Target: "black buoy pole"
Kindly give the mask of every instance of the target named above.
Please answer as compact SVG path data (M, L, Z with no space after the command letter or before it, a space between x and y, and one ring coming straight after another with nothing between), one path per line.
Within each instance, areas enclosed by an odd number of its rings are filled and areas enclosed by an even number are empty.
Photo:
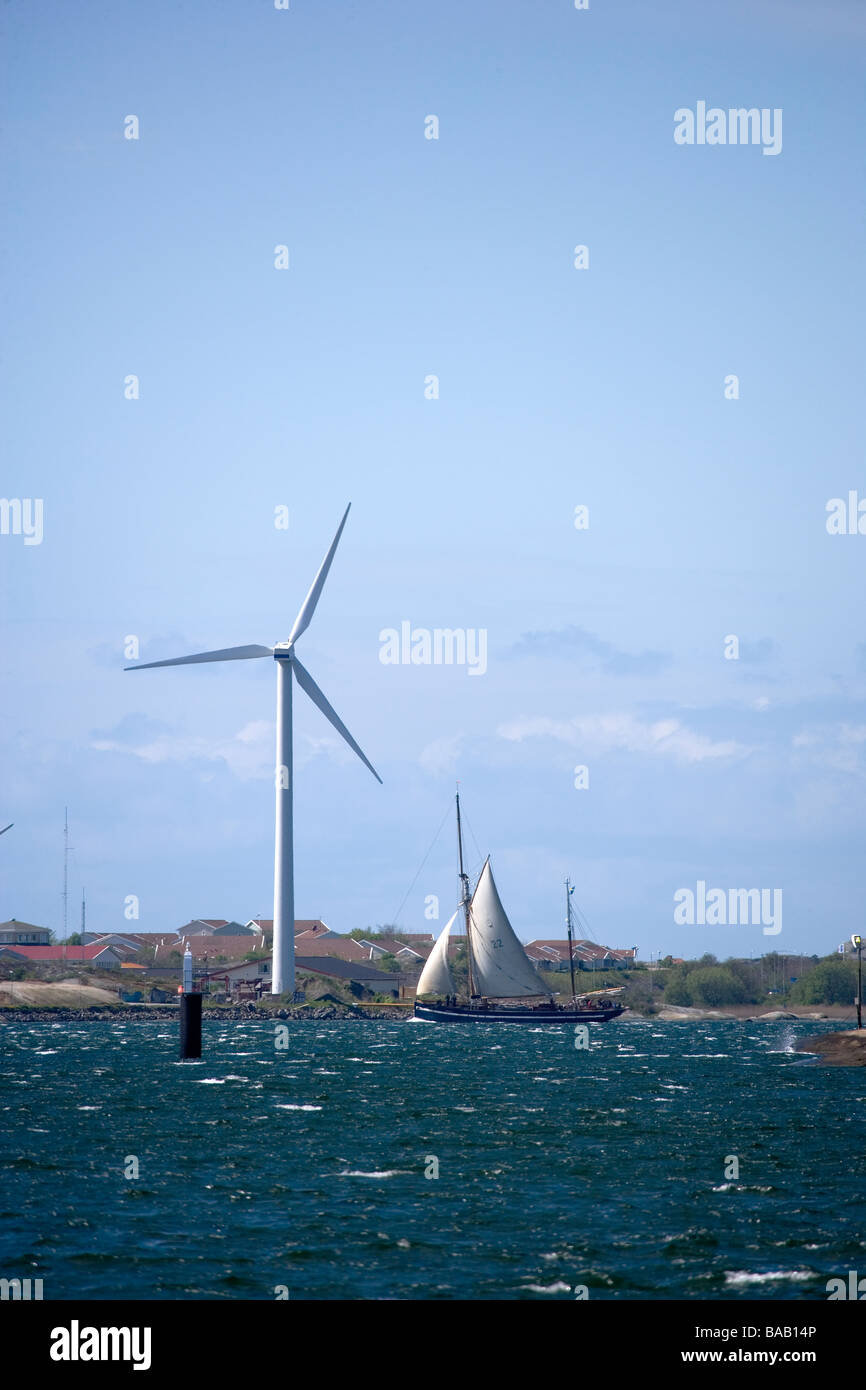
M180 1052L181 1060L201 1059L202 1015L202 995L198 993L183 993L180 1000Z
M196 1060L201 1058L202 1019L202 995L192 991L192 957L190 948L187 943L183 966L183 985L180 997L180 1060Z

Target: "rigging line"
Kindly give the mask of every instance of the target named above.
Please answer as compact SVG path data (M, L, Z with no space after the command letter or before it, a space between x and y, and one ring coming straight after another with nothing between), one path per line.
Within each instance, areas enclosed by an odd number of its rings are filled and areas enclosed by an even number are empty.
M478 856L479 862L483 865L486 857L482 854L470 822L464 809L462 813L462 818L469 830Z
M593 931L583 911L575 904L572 910L579 923L587 933L587 938L594 944L598 945L600 944L596 939Z
M451 805L450 801L437 831L397 911L392 920L395 926L399 926L399 915L413 890L418 879L440 835L451 810Z

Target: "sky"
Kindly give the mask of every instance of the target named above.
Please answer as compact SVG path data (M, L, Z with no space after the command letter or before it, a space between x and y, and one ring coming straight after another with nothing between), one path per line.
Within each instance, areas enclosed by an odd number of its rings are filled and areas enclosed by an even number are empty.
M2 7L2 497L31 505L29 538L0 506L0 827L0 916L63 929L63 808L69 807L69 930L86 889L90 929L171 931L192 918L272 916L275 674L270 660L124 673L131 638L143 662L226 646L284 641L348 502L353 505L321 602L297 652L384 780L381 787L302 693L295 693L295 911L342 931L385 924L435 932L457 905L454 787L459 779L472 873L489 853L508 916L522 939L563 936L565 876L593 939L649 955L827 953L863 925L866 744L866 542L862 411L864 47L866 12L858 0L727 0L714 4L549 0L374 0L180 1L9 2ZM675 921L675 894L698 886L781 893L781 926ZM484 634L486 665L385 663L382 633L402 626ZM677 115L699 107L774 111L782 145L676 142ZM855 533L830 534L827 505L852 493Z

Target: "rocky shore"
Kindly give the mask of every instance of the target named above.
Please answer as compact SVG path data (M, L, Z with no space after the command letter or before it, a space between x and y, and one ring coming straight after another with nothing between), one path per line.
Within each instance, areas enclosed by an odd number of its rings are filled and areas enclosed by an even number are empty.
M245 1021L249 1019L293 1022L339 1020L405 1019L410 1011L406 1009L382 1007L367 1011L362 1007L329 1005L290 1009L260 1009L245 1006L204 1010L203 1022ZM172 1007L127 1005L114 1007L92 1007L78 1010L66 1008L0 1008L0 1023L23 1022L44 1022L49 1023L124 1020L179 1022L179 1007Z
M866 1066L866 1029L858 1031L835 1032L799 1040L797 1044L798 1051L816 1054L823 1064L837 1066Z

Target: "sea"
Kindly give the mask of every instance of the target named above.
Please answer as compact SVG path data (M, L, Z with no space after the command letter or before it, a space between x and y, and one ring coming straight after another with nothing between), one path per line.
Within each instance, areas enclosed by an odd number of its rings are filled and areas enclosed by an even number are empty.
M0 1276L43 1279L43 1299L375 1300L827 1300L827 1280L866 1268L862 1179L866 1069L825 1066L795 1049L797 1037L845 1026L806 1022L617 1022L590 1028L588 1049L568 1026L444 1025L423 1022L205 1021L202 1061L178 1062L178 1028L172 1021L117 1021L0 1024Z

